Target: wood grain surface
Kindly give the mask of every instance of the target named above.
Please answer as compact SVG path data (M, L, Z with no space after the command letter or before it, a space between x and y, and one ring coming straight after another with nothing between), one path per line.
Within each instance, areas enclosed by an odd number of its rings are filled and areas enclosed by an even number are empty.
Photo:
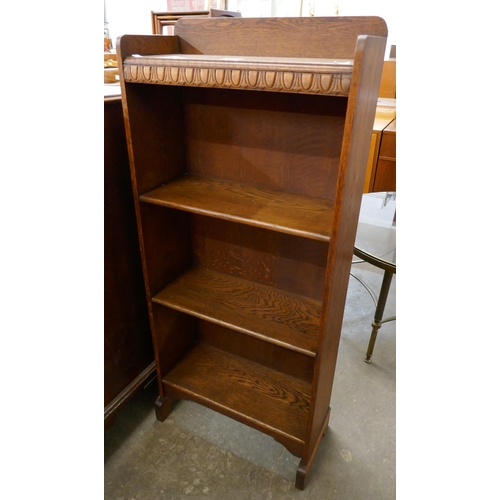
M331 204L328 200L307 197L284 192L271 190L214 179L208 179L190 175L186 175L177 180L164 185L139 197L142 201L168 207L211 216L275 230L323 241L329 241L329 231L333 214Z
M192 268L171 283L152 299L155 303L161 304L192 315L291 349L313 357L316 351L321 306L320 302L284 292L235 277L200 268Z
M310 384L213 347L199 342L162 380L167 395L189 399L201 403L237 420L276 436L280 436L299 445L295 448L300 449L305 439L305 430L309 412Z

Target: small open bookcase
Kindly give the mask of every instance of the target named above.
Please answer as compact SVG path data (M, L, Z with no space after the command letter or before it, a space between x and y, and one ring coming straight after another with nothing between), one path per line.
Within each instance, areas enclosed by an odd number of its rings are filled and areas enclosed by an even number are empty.
M156 409L158 419L164 421L176 399L192 400L268 434L300 459L295 486L303 490L316 452L329 420L331 395L353 248L387 37L386 23L378 17L326 18L231 18L179 19L173 35L124 35L118 42L120 76L132 181L159 387Z

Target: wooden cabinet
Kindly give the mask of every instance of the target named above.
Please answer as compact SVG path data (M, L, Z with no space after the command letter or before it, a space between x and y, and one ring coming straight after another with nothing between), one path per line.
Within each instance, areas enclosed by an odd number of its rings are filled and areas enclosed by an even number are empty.
M379 97L373 128L366 174L363 193L378 191L393 190L389 188L385 189L384 187L387 183L382 174L383 169L378 171L380 150L383 134L386 128L390 126L395 121L396 113L395 99L384 99ZM382 189L375 189L376 183L378 186L382 185ZM395 158L395 133L394 135L394 160Z
M104 286L104 417L105 427L109 426L113 421L117 411L154 372L154 356L144 288L134 206L127 151L121 97L116 95L104 98Z
M159 383L157 418L164 421L176 399L190 399L272 436L300 459L295 486L303 490L314 457L329 421L331 393L350 269L387 34L386 23L378 17L333 18L182 19L177 22L174 36L123 36L118 43L121 84L138 228Z
M382 132L380 147L376 171L373 187L373 192L384 191L396 191L396 119L394 119Z
M396 59L395 58L384 61L383 71L382 72L381 83L379 91L379 97L382 98L396 99Z

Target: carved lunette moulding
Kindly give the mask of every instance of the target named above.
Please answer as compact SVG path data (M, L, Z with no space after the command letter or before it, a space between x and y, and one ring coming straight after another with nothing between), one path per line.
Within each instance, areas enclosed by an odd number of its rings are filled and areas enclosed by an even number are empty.
M172 59L160 58L153 62L151 57L144 60L135 57L127 58L124 63L124 77L127 82L218 88L243 89L284 92L347 96L349 91L352 69L352 62L348 61L332 62L328 65L324 64L317 66L279 63L275 64L268 62L264 64L245 62L207 56L206 62L199 58L195 61L183 60L178 56Z

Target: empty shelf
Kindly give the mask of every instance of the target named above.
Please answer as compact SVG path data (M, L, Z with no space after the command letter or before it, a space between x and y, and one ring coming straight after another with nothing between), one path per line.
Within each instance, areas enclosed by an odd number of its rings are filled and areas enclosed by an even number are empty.
M189 352L162 380L167 395L174 399L186 399L195 401L255 428L270 434L290 448L303 446L305 440L311 393L311 386L303 381L226 352L204 343L198 343Z
M166 184L140 196L141 201L246 224L322 241L328 241L333 217L333 203L328 200L310 197L274 190L270 190L231 182L186 175L184 177Z
M220 325L241 332L304 354L311 357L316 355L321 308L321 302L287 293L280 290L228 275L201 268L193 268L172 282L151 300L154 302Z

